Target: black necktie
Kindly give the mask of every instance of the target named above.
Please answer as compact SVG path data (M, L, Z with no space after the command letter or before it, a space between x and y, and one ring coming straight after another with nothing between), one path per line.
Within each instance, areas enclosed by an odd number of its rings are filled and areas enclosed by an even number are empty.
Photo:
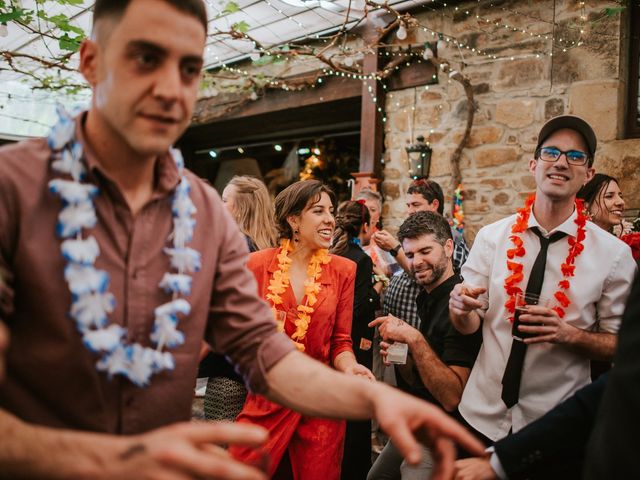
M527 345L523 342L514 338L508 360L502 380L502 393L501 397L508 409L511 408L518 402L522 371ZM533 265L527 285L525 293L539 295L541 291L544 278L548 248L550 244L566 236L565 232L556 232L546 239L536 227L530 230L539 237L541 247Z

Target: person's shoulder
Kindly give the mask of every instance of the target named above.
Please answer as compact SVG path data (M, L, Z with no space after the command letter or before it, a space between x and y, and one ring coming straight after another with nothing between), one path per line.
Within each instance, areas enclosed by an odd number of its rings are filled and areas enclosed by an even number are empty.
M359 245L349 244L347 249L341 256L354 261L357 263L361 263L363 261L370 258Z
M183 172L189 183L193 192L196 192L211 200L215 203L221 202L220 196L215 188L205 180L186 168L184 168Z
M51 158L51 151L48 146L46 138L33 138L0 147L0 177L5 180L14 179L32 178L35 176L40 176L48 171Z
M331 260L329 264L332 269L340 273L343 273L349 276L354 275L356 270L356 265L355 261L348 258L344 257L338 255L330 254Z
M269 248L260 250L250 253L248 261L248 267L253 269L258 266L263 265L268 266L268 262L271 262L276 253L278 249L276 248Z

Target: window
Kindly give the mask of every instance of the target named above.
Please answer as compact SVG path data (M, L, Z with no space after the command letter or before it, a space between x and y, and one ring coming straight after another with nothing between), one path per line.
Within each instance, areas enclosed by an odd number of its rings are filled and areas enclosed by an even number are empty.
M627 124L627 137L640 137L640 71L639 67L640 61L640 3L636 0L629 1L630 33L629 44L630 48L629 67L628 99Z

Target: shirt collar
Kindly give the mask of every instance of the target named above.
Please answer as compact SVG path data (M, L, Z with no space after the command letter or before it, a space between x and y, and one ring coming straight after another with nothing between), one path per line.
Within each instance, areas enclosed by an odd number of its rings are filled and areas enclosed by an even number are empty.
M180 181L180 175L177 167L170 153L168 151L158 157L155 166L154 196L162 196L172 192L177 186ZM76 124L76 137L83 147L83 152L89 175L95 178L96 174L114 183L112 179L99 162L98 158L86 138L84 127L88 112L84 112L77 117Z
M577 225L575 221L577 217L577 211L574 207L574 210L570 216L562 223L552 230L548 231L542 227L535 217L533 210L531 212L528 223L528 230L536 226L544 236L547 237L554 233L559 231L576 238L577 232Z

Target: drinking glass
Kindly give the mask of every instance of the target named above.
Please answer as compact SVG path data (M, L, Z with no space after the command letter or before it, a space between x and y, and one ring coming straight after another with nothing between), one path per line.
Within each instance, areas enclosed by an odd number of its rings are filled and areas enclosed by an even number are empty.
M515 299L516 304L515 308L514 321L512 327L512 334L513 338L520 341L535 336L534 334L519 331L518 328L521 324L519 320L520 314L525 313L529 306L538 306L549 307L551 303L550 299L546 297L531 293L525 293L517 293ZM527 323L526 325L534 326L539 324Z

